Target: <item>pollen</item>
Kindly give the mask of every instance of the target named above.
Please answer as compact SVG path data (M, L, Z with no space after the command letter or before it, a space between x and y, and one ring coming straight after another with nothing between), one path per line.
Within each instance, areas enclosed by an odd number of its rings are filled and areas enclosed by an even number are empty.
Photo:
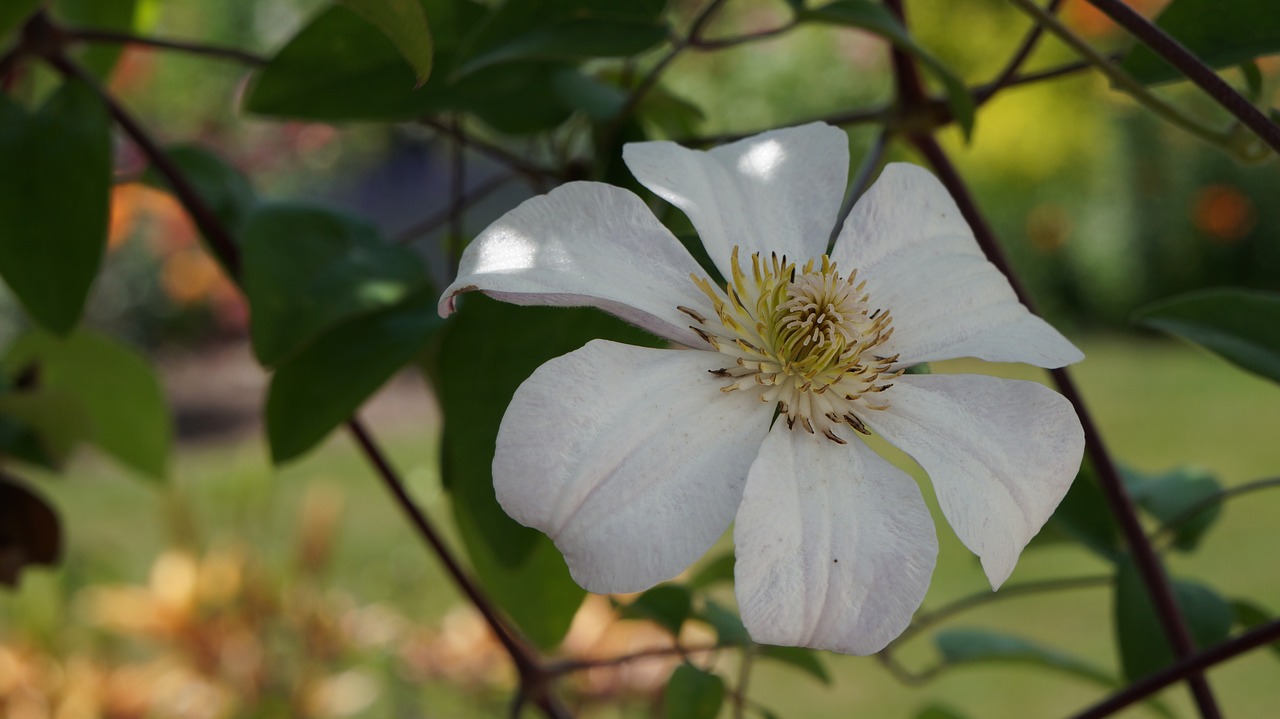
M732 273L723 290L695 274L690 278L710 300L716 316L710 318L684 307L678 308L698 324L690 326L711 348L726 356L726 366L709 370L715 376L724 380L723 392L744 391L758 393L762 402L776 404L780 418L791 429L821 435L841 445L847 442L835 430L844 426L864 434L870 434L860 415L888 408L888 390L904 370L895 368L898 356L885 356L879 349L894 333L889 310L874 306L855 269L844 275L827 255L799 267L784 256L752 254L749 268L743 269L736 246L731 253Z

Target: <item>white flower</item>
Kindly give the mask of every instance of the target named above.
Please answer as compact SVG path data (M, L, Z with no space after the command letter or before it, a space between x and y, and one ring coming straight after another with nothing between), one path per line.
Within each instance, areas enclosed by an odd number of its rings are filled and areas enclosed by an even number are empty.
M1005 278L985 259L951 197L932 175L909 164L890 164L853 209L829 257L823 254L845 190L848 165L847 136L838 129L819 123L764 133L705 153L658 141L625 146L624 159L637 180L688 215L727 286L716 285L635 194L604 184L577 181L527 201L494 223L466 249L457 278L441 299L441 315L452 313L456 294L476 290L516 304L599 307L689 349L641 348L599 340L543 365L516 391L501 425L492 468L497 499L512 518L546 533L561 550L576 581L594 593L637 592L676 575L702 555L734 523L736 591L744 623L756 641L864 654L877 652L904 629L925 595L938 550L932 520L915 482L860 440L874 433L907 452L929 474L944 515L966 546L978 555L994 589L1009 576L1021 551L1057 506L1079 468L1084 432L1068 401L1040 384L972 375L903 375L912 364L966 356L1056 368L1083 358L1072 344L1019 303Z

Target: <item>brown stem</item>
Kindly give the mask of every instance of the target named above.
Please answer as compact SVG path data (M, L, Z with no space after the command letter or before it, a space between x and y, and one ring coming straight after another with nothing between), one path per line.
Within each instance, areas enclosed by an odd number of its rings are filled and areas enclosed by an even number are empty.
M844 224L854 205L870 186L882 166L893 132L886 126L877 135L870 149L861 164L857 173L851 182L828 240L828 248L833 246Z
M509 168L525 177L536 191L541 192L545 191L548 181L556 179L556 173L551 170L535 164L516 154L496 145L481 140L473 136L464 134L452 124L435 118L421 118L420 123L435 130L457 142L463 142L469 147L505 165Z
M1075 715L1074 719L1098 719L1112 715L1133 704L1146 698L1175 683L1201 674L1204 670L1280 639L1280 620L1274 620L1270 623L1259 626L1233 638L1182 659L1167 667L1131 684L1099 703Z
M1273 123L1256 107L1223 80L1207 65L1173 37L1119 0L1088 0L1088 2L1130 33L1208 94L1220 105L1253 131L1265 143L1280 155L1280 127Z
M451 219L453 208L452 204L443 210L428 217L398 233L395 238L395 242L405 244L425 235L448 223ZM516 175L510 174L499 174L487 180L473 189L462 197L460 205L461 210L465 210L489 196L494 192L513 180Z
M1002 89L1010 84L1018 76L1022 66L1030 56L1043 35L1044 27L1036 22L1032 27L1001 73L979 93L975 93L975 103L980 104L988 100ZM1051 0L1045 11L1051 14L1057 12L1062 0Z
M1073 406L1081 422L1086 440L1086 452L1098 475L1100 485L1132 553L1165 634L1177 657L1184 658L1196 652L1185 619L1175 601L1167 575L1139 520L1135 504L1125 488L1118 470L1070 374L1063 368L1051 369L1052 377L1060 392ZM915 135L910 139L933 168L956 202L987 257L1005 276L1021 302L1034 312L1034 302L1018 280L990 228L958 173L943 150L931 136ZM1220 716L1216 701L1203 674L1193 673L1188 679L1202 716L1211 718Z
M588 669L621 665L644 659L668 656L679 656L684 657L690 654L719 651L737 645L717 644L693 647L684 647L679 645L639 650L623 655L598 659L568 660L559 662L547 667L547 673L553 675L562 675Z
M175 40L141 36L99 29L65 29L68 39L80 42L121 44L179 51L185 53L235 61L257 67L265 66L269 62L268 58L234 48L208 45Z

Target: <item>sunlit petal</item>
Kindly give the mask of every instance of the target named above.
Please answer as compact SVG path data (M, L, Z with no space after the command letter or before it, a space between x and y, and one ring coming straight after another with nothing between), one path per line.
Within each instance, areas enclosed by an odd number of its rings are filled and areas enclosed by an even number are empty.
M676 308L683 305L703 314L710 312L706 298L693 284L689 275L703 272L677 239L662 226L638 197L627 191L600 183L576 182L559 187L548 194L530 199L492 224L467 247L461 259L458 277L444 292L439 311L445 317L453 311L456 294L477 290L504 301L522 305L593 306L602 309L661 336L689 346L706 346L689 327L692 318Z

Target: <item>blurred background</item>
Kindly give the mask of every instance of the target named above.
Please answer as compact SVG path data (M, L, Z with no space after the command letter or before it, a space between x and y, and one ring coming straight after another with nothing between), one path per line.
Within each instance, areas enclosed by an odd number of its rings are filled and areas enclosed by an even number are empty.
M307 458L278 471L271 467L259 422L265 379L246 343L247 310L172 197L143 181L142 162L128 142L120 142L107 266L88 303L89 324L133 343L155 360L174 410L181 448L167 484L141 482L96 454L82 453L64 476L38 478L69 527L62 567L27 572L19 589L0 592L0 701L13 719L173 717L504 717L513 679L503 656L340 433ZM1078 378L1114 453L1128 466L1154 473L1188 465L1208 467L1227 487L1280 473L1280 389L1194 348L1134 330L1127 320L1138 306L1194 288L1228 286L1280 290L1280 173L1275 162L1248 166L1143 112L1094 72L1003 92L982 110L969 144L955 132L943 137L1047 317L1086 350ZM325 204L365 216L394 237L447 209L450 148L434 131L422 127L265 121L237 111L248 71L235 64L129 47L120 58L109 84L165 142L203 145L246 173L262 197ZM718 52L685 52L664 75L661 88L702 111L687 132L697 136L738 135L878 105L891 96L887 51L881 40L856 31L810 26L778 38ZM751 696L787 717L913 717L930 706L976 717L1062 716L1102 695L1088 681L1019 667L956 668L919 687L905 686L873 659L831 657L829 686L787 666L760 666ZM1280 575L1271 554L1280 496L1262 493L1226 506L1220 526L1197 554L1171 560L1173 574L1203 578L1229 596L1248 595L1280 609ZM318 0L143 0L141 31L271 53L325 3ZM994 77L1025 33L1028 21L1002 0L915 0L908 4L915 36L973 86ZM1106 593L1088 589L1002 602L964 616L964 625L998 627L1054 643L1104 667L1115 667ZM439 418L430 387L416 374L395 379L364 412L430 515L450 525L436 467ZM651 716L673 659L581 674L574 695L599 716ZM619 619L608 601L593 597L581 610L563 650L572 657L606 657L670 641L656 625ZM1276 657L1260 651L1209 673L1232 717L1274 717ZM480 153L467 154L467 185L497 187L467 214L471 233L534 192ZM926 608L983 589L977 563L940 524L943 549ZM1103 563L1073 546L1048 544L1025 554L1013 580L1106 573ZM713 27L725 35L775 27L788 17L784 1L733 0ZM1081 2L1068 0L1061 14L1071 27L1101 48L1124 49L1124 34ZM1226 118L1184 84L1158 90L1197 116L1222 123ZM1042 379L1034 369L955 361L934 368ZM0 292L0 342L18 335L24 323L12 297ZM1066 48L1046 38L1027 68L1036 69L1075 60ZM443 280L439 228L411 239ZM1269 104L1280 104L1280 61L1260 64ZM900 653L907 665L927 667L932 649L921 641ZM855 166L877 128L850 127ZM499 135L476 122L469 128L496 143L523 149L527 140ZM1182 689L1166 692L1170 712L1189 715ZM672 0L669 10L687 21L703 4ZM1165 2L1129 0L1148 16ZM681 131L653 127L654 136L682 139ZM705 659L736 666L730 653ZM893 159L916 159L895 145Z

